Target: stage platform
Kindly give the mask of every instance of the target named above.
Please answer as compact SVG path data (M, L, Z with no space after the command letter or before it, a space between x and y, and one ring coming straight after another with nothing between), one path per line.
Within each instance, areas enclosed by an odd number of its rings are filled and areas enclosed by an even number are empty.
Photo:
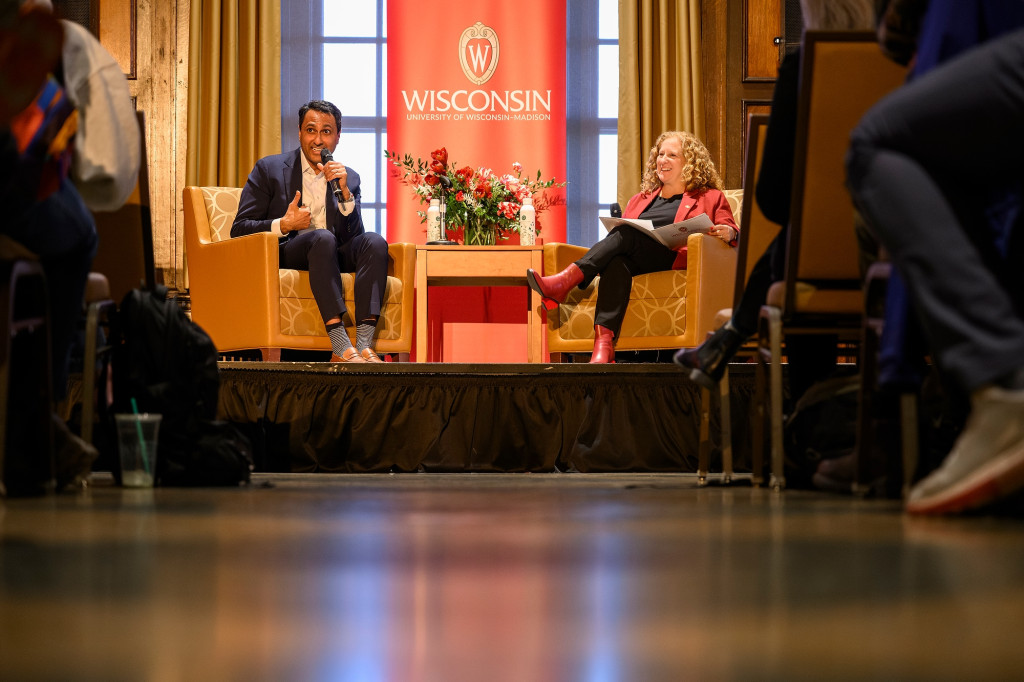
M502 364L392 363L365 365L318 362L221 362L220 417L239 426L252 439L258 472L696 472L700 427L700 388L672 363L574 364ZM749 428L746 420L753 392L753 365L736 364L731 369L734 459L737 472L749 471ZM712 472L720 470L717 396L712 396Z

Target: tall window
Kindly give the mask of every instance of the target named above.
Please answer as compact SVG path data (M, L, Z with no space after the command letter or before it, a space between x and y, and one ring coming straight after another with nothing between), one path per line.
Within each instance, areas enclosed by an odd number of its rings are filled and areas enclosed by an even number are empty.
M385 232L386 180L383 152L386 147L386 0L289 0L282 3L282 148L286 150L298 147L298 108L311 99L325 99L337 105L342 113L341 138L334 157L360 174L364 226L368 231Z
M386 141L387 99L386 0L291 0L282 3L282 148L286 150L298 147L298 108L308 100L322 98L337 104L343 114L341 142L334 157L356 170L361 176L363 220L366 228L384 234L386 223L386 167L383 157ZM567 100L567 241L587 246L603 236L597 217L615 200L618 79L618 27L617 0L568 0L567 81L570 85Z
M568 0L567 5L567 152L568 185L567 190L567 241L588 247L606 234L598 219L598 215L607 215L610 204L616 201L618 86L618 0L590 0L583 2Z

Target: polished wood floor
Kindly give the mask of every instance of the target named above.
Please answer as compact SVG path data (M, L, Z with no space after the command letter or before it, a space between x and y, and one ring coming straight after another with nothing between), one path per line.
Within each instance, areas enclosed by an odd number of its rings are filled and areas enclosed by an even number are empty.
M331 475L258 475L250 488L125 490L101 479L86 493L0 502L0 680L186 680L521 681L796 680L1007 680L1024 678L1024 520L1008 515L933 520L906 518L896 502L861 500L807 492L697 486L691 475L473 474Z

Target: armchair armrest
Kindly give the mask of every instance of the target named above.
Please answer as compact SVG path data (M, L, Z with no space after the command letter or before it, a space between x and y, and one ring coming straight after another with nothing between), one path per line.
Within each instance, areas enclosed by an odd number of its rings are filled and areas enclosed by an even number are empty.
M193 319L209 333L219 348L230 349L248 346L244 341L233 341L240 324L247 325L246 338L270 338L271 330L270 321L278 319L280 307L280 285L278 261L278 238L270 233L260 233L213 243L201 244L188 252Z
M401 337L408 341L408 348L411 349L412 343L412 333L414 313L416 249L415 244L409 243L395 243L388 246L389 259L388 274L402 281L401 313Z
M201 189L187 186L184 190L184 210L187 266L193 319L211 336L219 350L253 347L251 338L270 339L270 320L279 317L278 237L268 232L220 241L212 241L209 221ZM244 321L246 329L242 330L240 320Z
M389 243L388 248L389 259L388 268L388 275L400 279L404 282L409 281L413 281L414 277L416 256L414 243Z
M698 345L713 328L715 315L718 311L732 306L737 262L737 249L728 245L718 238L703 234L691 234L687 240L687 319L696 321L694 325L687 324L687 345Z
M556 242L543 245L543 275L550 275L560 272L586 254L588 249L580 246Z

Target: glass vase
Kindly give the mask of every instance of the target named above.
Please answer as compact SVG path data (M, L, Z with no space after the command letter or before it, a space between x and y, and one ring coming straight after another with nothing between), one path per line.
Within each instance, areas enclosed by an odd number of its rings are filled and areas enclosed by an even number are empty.
M493 246L496 242L497 226L477 219L470 219L465 226L464 239L464 245L474 245Z

